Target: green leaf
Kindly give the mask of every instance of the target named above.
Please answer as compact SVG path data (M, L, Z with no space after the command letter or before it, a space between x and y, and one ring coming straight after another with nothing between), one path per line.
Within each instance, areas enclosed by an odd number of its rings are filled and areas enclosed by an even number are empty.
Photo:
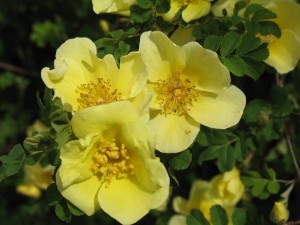
M254 123L265 124L266 120L268 120L268 117L271 113L272 112L270 103L264 100L259 99L255 99L248 103L244 112L243 117L245 121L247 124L252 123ZM262 121L262 119L260 117L262 114L265 115L264 121Z
M125 32L123 31L125 30L120 29L116 29L118 30L115 30L107 33L114 39L117 40L121 39Z
M114 51L114 56L116 59L120 59L120 58L128 53L130 49L130 45L125 43L126 42L120 41L118 45L118 49L116 49L115 53Z
M16 144L11 150L8 155L2 155L0 158L0 160L3 164L0 166L3 167L0 171L4 172L5 176L11 176L19 172L19 171L23 164L25 157L25 152L23 148L20 144Z
M269 55L269 51L267 47L267 43L263 44L258 48L246 54L246 57L249 58L250 58L257 61L262 61L266 59Z
M165 13L169 11L170 9L170 0L156 0L156 9L157 13Z
M259 34L263 35L267 35L271 34L278 38L280 38L281 34L281 30L279 26L275 22L271 21L261 21L257 24L259 25L257 29Z
M170 32L174 30L174 24L166 21L163 19L164 18L160 16L156 18L157 25L161 28L162 31L166 32Z
M59 203L62 199L63 198L60 192L59 192L55 183L54 183L50 185L49 185L46 192L47 200L47 202L49 206L53 206Z
M138 6L139 6L144 9L148 9L152 7L153 6L153 2L150 0L137 0Z
M225 148L220 151L220 154L218 158L217 163L218 167L221 172L225 172L229 171L234 167L236 159L236 154L235 150L232 146L228 145Z
M232 216L232 221L233 225L245 225L246 223L246 210L243 208L235 208L234 212Z
M213 51L217 52L220 46L221 40L222 42L222 37L215 35L210 35L205 39L203 47L207 49L209 49Z
M186 150L177 154L172 158L171 158L170 162L170 166L175 170L182 170L187 168L191 162L192 160L192 155L189 150Z
M237 15L240 10L244 9L247 5L248 4L244 1L238 1L235 5L233 12L234 12L234 15Z
M220 58L223 64L227 67L230 72L236 76L238 76L240 77L244 75L245 71L245 64L242 58L235 56L228 56L226 57L222 57Z
M220 50L221 56L227 56L231 54L240 44L242 39L240 35L237 33L232 31L227 33L226 34L223 38L220 45Z
M206 150L201 153L198 159L198 164L200 164L204 161L215 159L219 157L221 153L222 149L223 151L225 147L226 149L226 145L215 145L208 147Z
M212 223L214 225L228 225L228 220L226 212L220 205L215 205L210 208L210 212Z
M130 8L130 14L133 21L137 23L144 23L148 21L153 17L154 13L153 9L144 9L137 5L132 5Z
M280 188L280 186L278 182L274 180L269 182L267 187L269 192L272 194L277 194L279 192Z
M69 202L67 202L67 205L69 209L72 214L72 215L77 216L85 215L84 214L84 212L83 212L71 203Z
M71 221L72 215L69 208L68 209L67 203L64 199L63 201L61 201L57 204L55 206L55 212L57 217L61 220L68 223Z
M108 38L104 37L106 38L101 38L97 40L94 42L97 48L98 49L102 48L108 45L114 45L116 41L115 40L111 38Z
M237 48L236 55L241 56L243 56L252 51L256 49L260 46L261 42L259 38L256 37L255 33L251 32L248 32L242 35L242 39L240 44Z
M209 223L205 218L202 213L199 209L192 209L190 215L189 214L186 218L187 225L209 225Z
M270 11L266 9L262 6L258 4L250 4L246 9L244 13L244 17L246 18L250 18L250 16L253 20L254 15L258 13L256 20L266 19L269 19L276 18L276 14L275 14ZM265 17L266 15L265 19L264 17L264 11L268 11L272 14L266 14ZM268 16L271 16L271 18L268 18ZM267 12L265 12L265 13L269 13ZM261 19L260 18L261 16Z
M265 67L265 65L263 63L259 62L247 57L243 57L245 72L245 74L252 78L252 79L257 80L264 71Z

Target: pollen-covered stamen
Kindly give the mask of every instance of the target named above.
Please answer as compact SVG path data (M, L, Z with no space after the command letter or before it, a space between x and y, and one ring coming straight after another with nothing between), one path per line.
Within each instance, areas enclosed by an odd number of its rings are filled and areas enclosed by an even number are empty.
M78 106L77 111L93 106L104 104L120 100L122 94L116 89L112 88L112 86L109 79L105 80L102 78L98 78L97 83L91 82L86 84L82 84L78 86L77 87L76 92L78 95L78 101L79 105Z
M116 143L115 138L111 142L107 141L101 141L96 144L97 151L92 158L93 162L91 169L93 173L102 177L109 184L113 178L117 179L124 178L134 173L134 165L130 161L130 157L125 145Z
M159 80L156 84L155 91L157 95L156 99L162 108L163 113L168 114L173 113L177 113L180 115L187 113L193 105L193 102L196 102L199 96L199 91L195 89L195 87L189 79L182 79L182 74L178 72L164 80Z

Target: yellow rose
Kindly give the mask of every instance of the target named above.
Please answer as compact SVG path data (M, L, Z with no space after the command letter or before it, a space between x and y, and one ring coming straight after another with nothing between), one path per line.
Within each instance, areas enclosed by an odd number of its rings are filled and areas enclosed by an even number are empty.
M240 89L230 84L230 75L228 70L220 61L216 53L212 51L205 49L199 44L195 42L190 42L180 47L171 42L168 37L161 32L146 32L141 35L140 46L140 50L146 65L148 76L147 88L153 93L153 98L150 104L150 118L149 125L154 128L157 134L157 144L156 148L160 151L166 153L173 153L182 151L189 147L195 139L200 128L200 124L213 128L224 129L237 124L241 117L245 104L245 96Z
M163 165L154 154L155 148L155 133L149 126L139 121L139 117L131 103L127 101L121 101L88 108L74 114L71 122L75 135L80 139L71 141L62 147L60 155L61 163L56 175L56 180L58 189L64 197L88 215L91 215L100 208L108 214L123 224L130 224L134 223L146 214L152 209L159 207L167 199L169 191L169 178L166 170Z
M100 13L122 13L126 12L126 14L130 13L125 11L128 11L130 8L130 6L137 3L137 0L92 0L93 8L94 12L99 14Z
M300 57L300 27L298 23L300 19L300 5L292 0L275 0L271 1L267 0L251 0L250 3L260 4L264 7L276 13L277 17L274 21L278 24L281 29L282 34L280 38L278 39L272 35L266 36L260 36L264 42L265 41L269 43L268 48L270 53L268 58L264 61L269 65L275 68L280 74L284 74L289 72L293 70L296 66Z
M182 12L182 17L184 21L188 23L189 22L193 20L195 20L206 15L210 12L211 4L211 0L171 0L171 6L170 10L166 13L162 15L165 20L170 21L174 20L175 19L178 12L181 8L184 8Z
M75 38L67 41L60 46L56 53L56 58L54 62L55 69L43 68L42 73L42 79L48 88L54 89L55 97L60 97L65 106L66 110L71 111L79 111L88 107L105 104L116 101L125 100L129 100L136 105L136 109L140 115L147 117L147 106L152 96L147 92L143 90L147 79L142 59L140 53L136 52L132 52L120 59L120 67L119 69L112 55L107 55L102 59L97 58L95 44L87 38Z
M210 208L217 204L221 206L226 210L229 220L229 224L232 224L231 219L235 206L241 198L244 193L245 188L241 181L239 177L239 170L235 168L230 171L223 174L217 175L209 182L201 180L198 180L193 183L189 196L188 201L180 197L175 197L173 203L173 207L176 212L182 214L173 216L169 222L169 225L185 225L185 216L188 215L193 208L198 208L203 214L206 219L211 223Z

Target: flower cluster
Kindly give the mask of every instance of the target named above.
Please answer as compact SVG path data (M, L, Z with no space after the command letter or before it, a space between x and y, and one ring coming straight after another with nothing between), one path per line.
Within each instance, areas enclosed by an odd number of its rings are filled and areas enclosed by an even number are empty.
M53 70L47 67L42 69L41 74L42 80L48 88L53 90L54 98L60 98L64 109L71 117L70 126L75 137L60 147L59 155L61 162L55 174L55 183L62 196L86 214L91 215L101 209L122 224L133 224L146 215L149 211L165 204L170 194L170 179L166 167L155 154L156 149L162 154L183 152L192 145L200 131L202 125L214 129L227 129L237 124L240 120L246 104L246 97L240 89L232 84L229 70L221 61L217 53L205 48L191 37L192 31L188 30L176 30L171 38L160 31L147 31L140 34L138 49L122 56L118 61L112 54L107 54L102 58L98 57L96 44L88 38L75 38L67 40L57 50ZM192 187L189 201L177 196L173 202L174 211L183 215L177 215L171 218L170 224L185 224L185 217L194 208L201 210L205 218L211 222L209 209L216 204L224 207L230 219L236 205L244 193L244 187L239 178L239 170L235 168L230 171L212 178L210 182L199 180L195 181ZM274 20L280 26L282 33L280 38L271 35L267 36L254 33L263 42L267 43L271 55L264 61L273 67L280 73L286 73L294 69L300 56L300 30L295 23L287 24L285 20L286 10L290 11L291 21L297 21L300 6L295 7L293 2L281 0L272 2L252 0L250 4L259 3L277 13L278 18ZM161 14L162 18L171 22L180 18L187 23L208 15L211 10L211 0L170 0L170 11ZM115 13L128 14L130 7L138 2L133 0L120 1L106 0L93 0L93 8L96 13ZM217 16L221 16L222 8L227 8L228 14L232 15L235 1L226 1L222 0L213 5L212 12ZM183 38L177 37L184 33Z

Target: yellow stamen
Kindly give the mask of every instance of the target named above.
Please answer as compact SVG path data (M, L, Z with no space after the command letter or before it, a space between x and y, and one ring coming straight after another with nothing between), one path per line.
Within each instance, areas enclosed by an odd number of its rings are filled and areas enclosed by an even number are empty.
M78 95L78 101L79 105L78 106L77 111L93 106L104 104L120 100L122 95L117 89L113 89L109 79L105 80L102 78L98 78L96 83L91 82L86 84L82 84L79 86L77 86L76 92Z
M192 85L190 80L181 78L182 75L179 71L165 80L157 80L155 91L157 95L157 99L156 99L162 108L163 113L168 114L173 113L177 113L178 115L182 115L188 112L191 106L193 106L193 102L197 101L199 95L199 91L194 88L196 87Z
M261 39L261 41L267 43L268 45L272 44L275 40L276 38L275 36L271 34L267 35L264 35L264 36L259 33L257 33L256 36L257 37Z
M130 161L130 157L127 149L124 144L117 144L114 138L112 142L106 141L101 141L96 144L97 151L92 158L93 162L91 170L92 170L94 174L98 175L104 178L107 183L110 183L113 178L117 179L124 178L134 173L134 165Z

